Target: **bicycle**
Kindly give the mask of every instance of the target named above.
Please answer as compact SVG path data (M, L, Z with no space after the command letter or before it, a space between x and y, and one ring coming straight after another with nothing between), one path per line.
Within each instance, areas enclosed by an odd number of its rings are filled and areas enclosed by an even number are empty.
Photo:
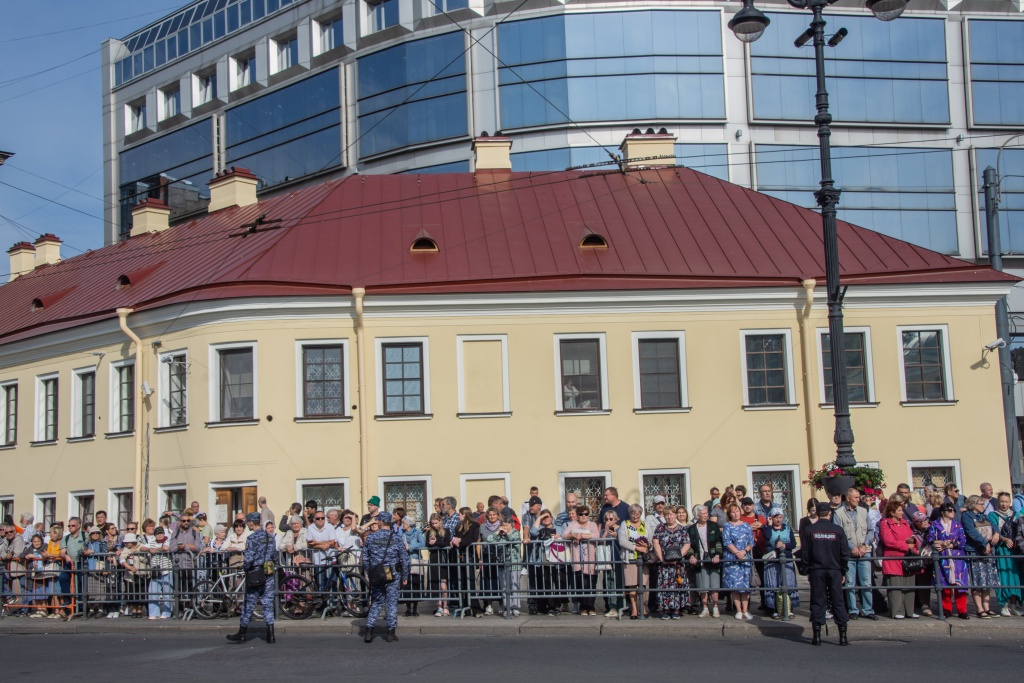
M313 591L312 600L296 604L289 617L293 619L305 619L312 615L315 610L322 608L321 619L326 619L329 615L339 616L345 612L356 618L365 617L369 611L369 586L352 553L346 552L339 557L333 559L329 565L320 567L305 567L301 565L293 567L291 572L286 573L279 586L279 591L287 595L290 600L297 602L290 595L299 589L296 581L304 582L306 586L315 585L309 576L310 572L324 571L328 573L328 579L323 589ZM304 572L306 576L295 572Z

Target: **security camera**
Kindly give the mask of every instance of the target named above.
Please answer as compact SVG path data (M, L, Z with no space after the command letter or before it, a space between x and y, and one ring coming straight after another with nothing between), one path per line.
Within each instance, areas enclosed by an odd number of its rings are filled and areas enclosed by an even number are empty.
M149 396L153 394L154 390L150 386L147 381L144 380L142 383L142 390L145 396Z
M1007 343L1003 338L997 338L997 339L985 345L985 349L989 351L994 351L1006 347Z

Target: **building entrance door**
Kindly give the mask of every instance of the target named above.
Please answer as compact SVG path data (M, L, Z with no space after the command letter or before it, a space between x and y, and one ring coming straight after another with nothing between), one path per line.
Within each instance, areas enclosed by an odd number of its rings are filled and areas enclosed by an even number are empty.
M258 511L257 498L257 486L242 486L240 487L227 487L214 489L216 497L214 515L215 523L230 525L231 521L240 513L245 514Z

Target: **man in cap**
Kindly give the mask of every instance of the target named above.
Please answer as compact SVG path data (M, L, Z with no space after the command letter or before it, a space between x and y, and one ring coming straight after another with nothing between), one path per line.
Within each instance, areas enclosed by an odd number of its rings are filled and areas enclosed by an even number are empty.
M365 537L361 556L362 570L372 581L372 575L377 567L391 568L392 579L381 585L371 585L370 607L365 626L364 643L371 643L373 638L373 630L382 609L384 609L388 631L386 642L398 641L396 633L398 617L397 610L401 587L408 584L410 569L409 555L401 536L396 536L392 514L381 510L376 518L380 523L380 528Z
M812 645L821 645L821 628L825 621L826 605L831 603L835 622L839 630L839 645L848 645L847 634L848 615L842 589L847 566L850 558L850 549L845 531L831 520L833 512L829 503L819 501L817 505L818 521L806 526L801 534L800 574L808 575L810 584L811 618L813 632Z
M541 578L542 566L544 562L544 543L534 540L526 546L529 582L531 586L538 587L542 584ZM539 523L539 516L543 507L542 499L536 495L532 495L526 502L526 511L521 518L522 528L526 530L524 537ZM539 608L538 599L532 590L527 599L529 614L534 615L538 614ZM501 513L507 510L511 518L512 509L508 507L503 507ZM541 601L546 604L547 600Z
M360 527L362 527L364 531L368 530L370 522L371 522L378 518L379 515L381 499L376 495L371 497L367 501L367 513L362 516L360 520Z
M247 630L255 609L257 601L261 602L264 621L267 626L267 643L275 643L274 622L274 597L276 589L276 571L272 570L267 574L265 582L262 587L251 589L246 585L244 602L237 633L226 636L229 641L236 644L241 644L245 642ZM276 557L276 538L272 535L268 535L261 524L260 512L251 512L244 518L251 533L246 540L246 547L244 552L243 569L246 573L258 567L265 566Z

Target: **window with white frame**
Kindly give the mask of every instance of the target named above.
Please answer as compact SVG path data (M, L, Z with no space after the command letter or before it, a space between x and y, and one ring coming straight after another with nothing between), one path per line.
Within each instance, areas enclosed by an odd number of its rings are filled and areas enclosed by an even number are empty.
M180 512L184 510L186 506L186 490L185 486L175 487L169 486L167 487L162 487L163 497L163 506L160 510L169 510L175 512Z
M338 480L314 480L300 482L300 491L299 500L305 501L314 500L318 502L318 509L325 510L333 508L345 509L345 482Z
M909 472L910 487L919 495L921 500L926 500L925 493L927 489L932 488L943 493L946 485L950 483L959 485L960 481L959 472L959 460L939 460L937 461L908 461L907 465Z
M429 376L429 350L427 339L423 337L415 338L379 338L375 340L379 362L377 368L379 393L378 404L378 417L425 417L430 415Z
M795 527L802 512L802 504L800 500L798 485L799 467L795 466L780 465L761 468L755 467L748 468L750 491L758 491L763 485L771 486L773 493L773 504L783 510L791 527Z
M392 510L396 507L402 507L416 519L422 521L428 519L428 486L426 480L418 479L386 481L383 484L383 509Z
M85 368L74 370L72 377L72 438L87 438L95 435L96 412L96 378L95 365Z
M176 87L172 89L161 91L160 94L162 98L163 110L163 115L161 121L176 116L181 113L181 95L180 88Z
M91 490L87 492L78 492L72 493L73 503L71 510L71 515L80 517L83 523L94 523L95 499L94 494Z
M345 407L346 355L344 342L304 342L300 344L299 354L301 383L300 385L301 407L300 417L312 419L345 417Z
M558 412L570 413L577 412L607 412L607 375L605 345L605 334L599 334L568 334L555 336L556 376L558 396Z
M343 20L341 15L335 17L323 19L318 22L320 39L319 52L324 53L344 45Z
M511 416L509 380L508 339L506 334L485 334L481 335L457 335L456 340L458 404L458 416L466 417Z
M37 521L42 521L44 530L49 530L52 524L57 520L56 513L56 494L37 494L36 498L37 504L37 508L35 517Z
M135 133L144 130L147 124L147 109L145 101L143 100L126 106L126 125L128 134Z
M59 379L57 373L36 377L36 399L35 442L55 442L58 436L59 400Z
M237 90L256 82L256 60L254 52L233 57L235 82L233 89Z
M0 496L0 520L11 519L15 519L14 506L14 496Z
M399 18L399 0L381 0L377 2L368 2L370 5L370 24L371 32L377 32L398 24Z
M196 105L201 105L206 104L217 98L217 75L215 70L204 73L195 75L195 99Z
M946 403L954 400L953 395L948 344L948 331L945 325L934 326L902 326L897 328L901 348L900 359L902 400L904 404Z
M685 366L685 336L683 332L633 332L634 397L636 411L680 410L688 407Z
M844 331L848 402L852 405L874 403L874 397L870 329L865 327L847 327ZM832 355L830 343L831 338L827 329L818 329L818 339L821 362L820 386L824 404L832 405L834 398L832 375Z
M165 428L174 427L184 427L188 425L187 395L189 368L188 356L185 350L165 352L160 355L160 385L161 389L160 406L160 426Z
M646 510L653 510L653 498L658 495L665 497L667 505L678 506L688 506L687 493L688 484L686 472L680 471L648 471L641 473L642 493L642 504Z
M119 361L111 364L111 398L109 428L112 434L122 434L134 432L135 406L135 365L133 360Z
M747 407L789 407L793 405L793 378L790 330L755 330L742 332L743 351L742 355L743 373L743 384Z
M3 421L2 428L2 446L14 446L17 442L18 398L18 383L14 381L0 383L0 417Z
M273 41L276 59L276 66L275 73L285 70L299 63L298 50L298 42L296 33L288 36L284 36Z
M110 502L111 516L107 519L112 519L117 525L119 529L124 529L132 519L133 513L134 496L132 489L127 488L110 490Z
M256 419L257 392L256 357L256 346L250 343L240 344L218 345L211 347L211 423L249 421Z

